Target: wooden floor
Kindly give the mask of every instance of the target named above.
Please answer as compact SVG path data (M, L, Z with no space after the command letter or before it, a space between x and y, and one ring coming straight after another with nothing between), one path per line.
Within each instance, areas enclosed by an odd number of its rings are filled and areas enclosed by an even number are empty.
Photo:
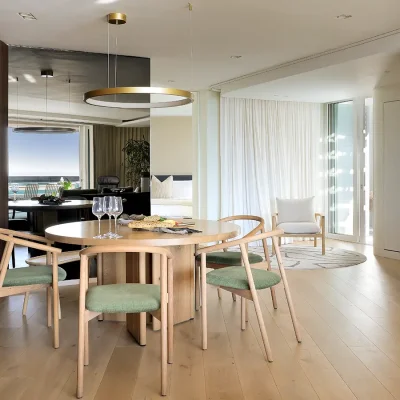
M250 318L247 331L240 330L240 302L234 303L227 292L219 302L215 290L209 290L209 350L200 350L201 338L200 314L191 322L175 326L175 361L169 368L169 395L165 398L177 400L202 400L333 399L342 400L355 399L372 400L400 399L400 262L381 258L377 259L372 255L372 248L337 242L327 244L365 252L369 260L365 264L341 269L309 271L289 271L288 275L303 336L302 345L296 342L282 288L278 289L279 309L273 310L268 291L262 292L262 307L274 356L274 363L267 363L264 359L260 335L253 308L249 306ZM77 311L78 290L76 286L66 286L61 288L63 318L61 322L61 344L58 350L51 348L51 331L46 328L44 293L32 295L27 319L21 317L22 295L0 301L0 400L73 399L76 385ZM122 324L92 320L90 324L90 365L85 368L85 400L147 400L160 398L159 333L148 330L148 344L145 348L133 343Z

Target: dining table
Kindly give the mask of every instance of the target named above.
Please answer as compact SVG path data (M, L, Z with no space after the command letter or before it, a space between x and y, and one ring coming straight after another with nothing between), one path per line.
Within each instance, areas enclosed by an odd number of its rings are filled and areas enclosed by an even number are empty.
M10 200L8 203L8 209L23 212L30 214L29 222L31 223L31 231L43 236L46 228L63 222L77 220L83 217L91 218L90 210L92 206L92 201L84 200L66 200L60 204L42 204L37 200Z
M237 224L216 221L195 219L190 221L190 228L200 232L184 234L158 232L132 229L127 226L118 225L117 232L120 238L96 238L99 234L99 226L97 221L91 221L68 223L48 227L45 231L45 237L57 243L64 243L85 246L105 245L110 246L110 252L97 257L99 280L103 285L117 283L148 283L159 284L161 259L159 255L150 254L140 257L138 253L112 253L112 247L120 245L162 247L170 250L173 256L174 324L181 323L193 319L195 312L195 290L194 286L195 248L201 244L217 242L234 238L240 234L240 228ZM140 345L146 345L146 325L150 323L155 330L160 328L157 319L151 319L143 313L138 314L105 314L103 319L108 320L126 321L127 329ZM109 231L109 224L107 220L102 220L100 226L100 234L103 235Z

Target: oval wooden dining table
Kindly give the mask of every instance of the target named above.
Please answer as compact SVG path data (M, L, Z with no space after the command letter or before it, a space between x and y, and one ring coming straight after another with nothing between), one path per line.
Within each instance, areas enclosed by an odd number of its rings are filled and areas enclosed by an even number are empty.
M156 246L169 248L173 255L174 285L174 323L181 323L194 318L195 307L194 302L195 294L194 290L195 246L203 243L207 243L230 239L240 234L240 227L232 223L204 220L192 220L191 228L201 231L200 233L184 234L171 234L155 232L133 230L125 226L118 226L118 234L123 237L116 239L94 239L98 234L98 221L91 221L70 223L53 226L46 229L45 237L57 243L65 243L86 246L106 245L111 247L122 244L128 244L134 246ZM104 284L132 282L137 283L159 283L160 273L160 259L157 255L141 257L136 253L119 254L105 253L102 259L97 260L100 265L100 281ZM146 345L146 316L144 312L140 314L131 314L105 315L104 319L121 321L126 320L127 329L141 345ZM102 220L100 232L104 235L108 230L108 220ZM153 323L153 329L158 329L158 322L154 318Z

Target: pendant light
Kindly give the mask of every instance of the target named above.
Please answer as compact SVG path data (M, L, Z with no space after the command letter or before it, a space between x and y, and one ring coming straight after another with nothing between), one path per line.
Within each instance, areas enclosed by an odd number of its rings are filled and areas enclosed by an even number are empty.
M110 108L133 109L162 108L174 107L189 104L193 102L192 94L188 91L173 88L151 87L117 87L117 63L115 62L115 87L110 87L108 79L108 87L94 90L85 93L83 99L88 104ZM99 98L103 96L120 95L129 95L132 94L167 95L177 98L170 101L160 101L145 103L108 101ZM113 25L124 25L127 21L126 14L120 13L111 13L107 15L107 23ZM108 31L108 78L110 74L109 53L109 28ZM117 55L115 61L117 60Z
M48 90L48 79L53 77L53 70L41 70L41 77L46 78L45 106L46 124L45 126L34 126L18 127L13 129L13 132L18 133L75 133L76 129L72 128L68 128L55 126L48 126L47 123L48 119L47 114ZM19 81L17 78L17 120L19 117ZM70 86L69 88L69 104L70 102ZM19 121L17 121L17 125L19 125Z

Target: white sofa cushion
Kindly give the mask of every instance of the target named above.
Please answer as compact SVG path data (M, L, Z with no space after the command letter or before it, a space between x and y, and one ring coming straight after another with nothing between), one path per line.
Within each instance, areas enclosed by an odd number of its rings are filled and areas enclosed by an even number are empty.
M287 234L313 234L320 233L320 228L317 223L313 222L287 222L285 223L281 223L277 225L277 229L281 229Z
M171 197L178 199L192 199L192 181L173 181L173 196Z
M293 222L315 222L314 197L299 199L281 199L277 198L278 219L278 223Z
M173 192L173 176L170 176L162 182L156 177L152 175L151 186L151 197L154 198L172 198Z

